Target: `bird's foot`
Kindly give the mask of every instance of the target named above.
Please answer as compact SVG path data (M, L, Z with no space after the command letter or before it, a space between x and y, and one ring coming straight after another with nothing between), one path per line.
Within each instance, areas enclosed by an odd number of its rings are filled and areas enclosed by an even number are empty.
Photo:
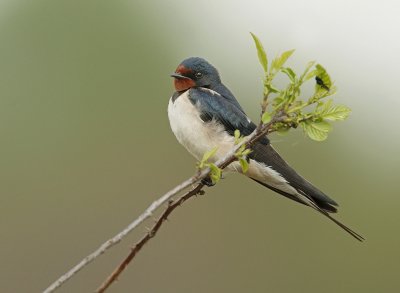
M215 182L214 184L212 180L208 175L207 177L201 180L201 183L209 187L211 187L215 185Z

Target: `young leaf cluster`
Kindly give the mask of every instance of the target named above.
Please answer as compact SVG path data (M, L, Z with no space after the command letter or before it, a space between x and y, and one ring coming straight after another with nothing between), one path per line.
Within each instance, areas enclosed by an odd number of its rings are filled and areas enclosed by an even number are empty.
M210 173L209 175L211 179L213 184L216 184L221 178L222 174L222 170L217 166L213 163L208 161L216 154L216 153L218 149L217 146L204 154L201 161L197 163L197 167L200 171L201 170L205 168L210 168Z
M243 174L244 173L246 173L248 171L249 165L247 158L248 154L252 153L251 152L251 150L247 148L245 144L242 144L238 150L236 151L235 156L239 162L241 166ZM244 138L240 134L240 132L237 128L234 133L235 140L235 144L238 144L242 142Z
M300 126L308 137L317 141L322 141L326 139L332 128L330 122L346 119L351 111L347 106L341 105L334 105L332 100L327 98L333 95L337 91L330 76L322 65L317 64L313 61L308 63L304 71L299 75L291 68L285 65L287 61L295 51L291 50L285 52L273 59L270 65L269 64L267 55L260 40L253 34L251 34L254 40L258 53L258 57L264 71L264 84L262 108L261 121L265 124L271 121L272 117L278 113L285 115L287 119L273 125L273 131L284 133L291 129ZM300 99L301 91L304 84L312 79L316 80L313 94L306 99ZM280 89L273 85L274 78L280 73L286 75L289 81L286 87ZM273 95L272 102L269 101L271 95Z

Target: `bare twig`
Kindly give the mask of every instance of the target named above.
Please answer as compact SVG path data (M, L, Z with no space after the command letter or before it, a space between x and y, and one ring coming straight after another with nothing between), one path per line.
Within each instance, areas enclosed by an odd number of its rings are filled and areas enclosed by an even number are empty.
M194 184L201 179L206 177L209 171L207 168L200 173L193 176L180 184L165 194L155 201L137 218L124 229L119 233L112 238L103 243L98 249L84 258L79 263L58 279L46 289L42 293L48 293L53 292L64 283L83 268L120 241L129 233L133 230L139 225L147 219L151 217L154 211L164 204L173 196L190 186Z
M153 215L153 212L168 201L175 195L192 185L207 177L210 172L210 168L205 168L166 193L157 200L152 203L140 216L119 233L104 243L95 251L84 258L75 266L49 286L49 287L42 292L47 293L53 292L83 268L120 241L140 224ZM216 166L222 169L226 168L229 165L236 160L235 154L242 145L246 145L246 148L250 147L259 139L271 131L271 127L274 123L282 121L286 117L281 113L277 113L270 122L259 127L251 134L245 138L242 142L238 144L221 159L216 162Z
M203 184L199 183L196 187L182 195L178 200L169 202L167 207L150 230L135 244L131 251L128 255L96 291L98 293L103 293L118 277L128 265L136 255L148 241L155 236L158 231L165 220L166 220L173 210L190 198L202 192Z

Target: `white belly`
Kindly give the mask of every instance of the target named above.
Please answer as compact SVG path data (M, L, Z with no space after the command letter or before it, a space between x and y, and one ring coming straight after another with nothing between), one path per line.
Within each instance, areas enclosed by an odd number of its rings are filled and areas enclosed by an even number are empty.
M171 98L168 107L168 114L171 128L177 139L196 159L201 160L204 153L218 146L218 151L211 161L215 161L223 157L234 145L234 138L224 131L223 126L213 121L207 122L202 121L196 108L188 98L188 90L180 96L173 103Z

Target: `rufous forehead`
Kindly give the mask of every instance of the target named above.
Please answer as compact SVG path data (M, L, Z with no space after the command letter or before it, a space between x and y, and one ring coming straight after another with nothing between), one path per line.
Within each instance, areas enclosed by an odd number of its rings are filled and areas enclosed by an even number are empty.
M193 72L192 70L187 68L183 65L179 65L176 70L176 71L174 72L179 73L183 75L187 75L192 73Z

